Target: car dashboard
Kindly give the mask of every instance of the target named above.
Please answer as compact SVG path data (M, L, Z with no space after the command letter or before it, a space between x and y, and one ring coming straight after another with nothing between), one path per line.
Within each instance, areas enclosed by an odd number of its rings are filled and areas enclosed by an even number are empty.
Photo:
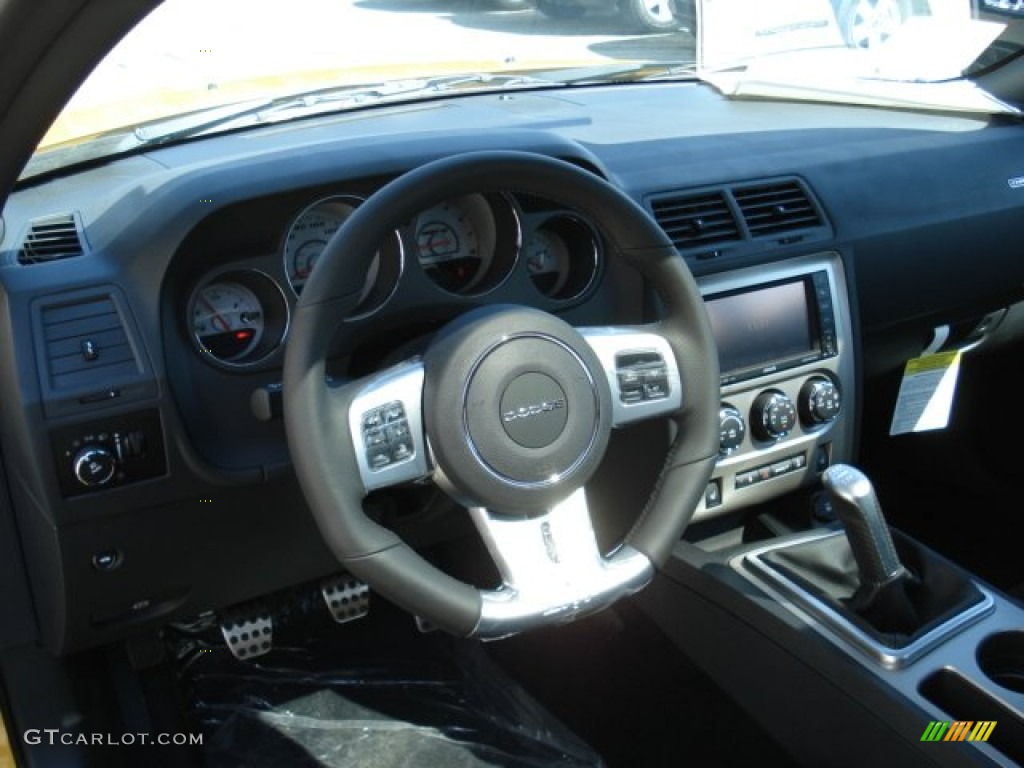
M667 233L698 280L712 319L721 360L721 454L695 519L710 522L814 485L828 464L855 458L866 382L893 373L928 344L936 327L951 327L951 344L971 338L988 318L1021 300L1024 266L1016 251L1023 191L1008 181L1024 173L1023 127L1009 120L836 105L727 100L705 84L681 82L474 95L344 113L190 141L23 183L7 201L0 253L0 342L6 364L0 372L0 424L20 543L45 645L62 654L327 576L339 569L314 524L292 472L282 418L282 369L292 313L324 244L359 204L396 177L431 160L465 152L508 149L557 157L601 176L646 208ZM601 228L554 189L547 200L508 189L439 200L380 244L355 311L341 319L327 373L339 380L372 372L422 353L434 332L469 309L496 304L531 305L581 327L647 322L659 316L658 296L616 253ZM632 465L641 475L662 461L667 428L634 435ZM652 385L639 370L613 393L624 403L642 400ZM448 535L442 521L411 524L409 535L429 544Z

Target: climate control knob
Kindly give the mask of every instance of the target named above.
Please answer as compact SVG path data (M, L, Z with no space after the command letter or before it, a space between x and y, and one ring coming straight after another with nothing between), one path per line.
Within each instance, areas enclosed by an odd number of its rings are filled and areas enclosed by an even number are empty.
M769 390L760 394L755 400L751 414L751 426L756 436L762 440L771 441L785 436L796 426L797 418L797 411L791 399L785 393L775 390Z
M831 422L837 417L841 409L841 396L838 386L829 378L822 376L815 376L808 380L802 387L799 397L799 412L802 422L808 426L817 426Z
M746 433L746 424L740 411L735 407L728 405L722 405L719 415L720 439L720 453L725 454L732 452L741 446Z
M72 470L75 477L80 484L86 487L97 487L109 483L114 477L117 467L117 463L113 452L101 445L86 445L77 452L72 461Z

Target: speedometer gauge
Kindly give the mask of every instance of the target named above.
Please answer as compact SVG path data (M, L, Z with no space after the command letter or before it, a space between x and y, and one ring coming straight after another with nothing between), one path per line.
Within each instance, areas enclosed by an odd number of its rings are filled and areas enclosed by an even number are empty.
M244 358L259 345L265 330L265 322L263 306L253 291L240 283L224 281L211 283L198 290L193 299L190 314L191 329L200 348L221 362L231 362Z
M285 272L289 283L297 296L300 292L327 243L337 230L351 215L360 201L356 198L342 197L333 197L316 202L301 212L291 225L285 238L284 249L284 262Z
M283 245L284 269L289 284L297 297L301 293L327 243L363 201L355 196L334 196L317 201L300 212L288 229ZM386 302L396 289L402 269L402 251L401 240L397 233L383 243L370 264L359 300L349 319L370 314Z

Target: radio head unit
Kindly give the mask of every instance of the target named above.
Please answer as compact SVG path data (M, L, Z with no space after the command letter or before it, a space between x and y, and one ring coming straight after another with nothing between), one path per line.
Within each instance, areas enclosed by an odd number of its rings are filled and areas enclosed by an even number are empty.
M819 361L837 355L835 315L828 272L821 270L790 278L705 296L706 307L718 348L722 386Z

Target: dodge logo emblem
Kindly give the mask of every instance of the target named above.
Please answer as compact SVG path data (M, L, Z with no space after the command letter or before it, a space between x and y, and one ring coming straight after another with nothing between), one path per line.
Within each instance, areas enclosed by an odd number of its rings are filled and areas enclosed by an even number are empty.
M566 404L565 399L558 399L545 401L538 403L523 406L507 411L502 414L502 418L505 423L509 423L521 419L525 419L565 408Z

